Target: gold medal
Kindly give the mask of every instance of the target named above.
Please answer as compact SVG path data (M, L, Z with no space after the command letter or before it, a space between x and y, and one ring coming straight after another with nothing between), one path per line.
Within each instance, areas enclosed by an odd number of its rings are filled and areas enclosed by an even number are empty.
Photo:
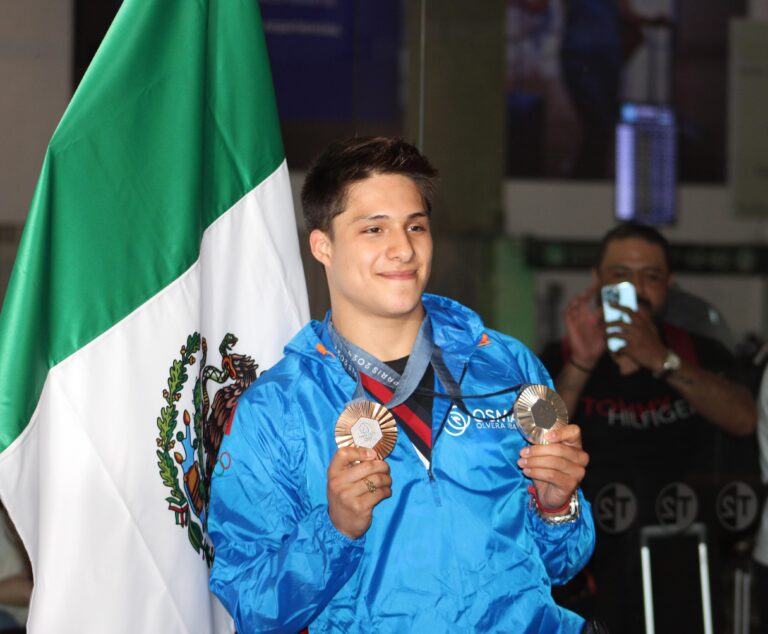
M555 391L544 385L527 385L519 394L513 407L514 416L521 432L528 442L536 444L547 444L543 437L548 431L559 429L567 425L569 421L567 409L563 400Z
M335 441L339 448L348 446L370 448L375 450L379 459L383 459L391 453L397 441L397 426L393 415L382 405L369 401L359 400L348 404L337 419L335 430Z

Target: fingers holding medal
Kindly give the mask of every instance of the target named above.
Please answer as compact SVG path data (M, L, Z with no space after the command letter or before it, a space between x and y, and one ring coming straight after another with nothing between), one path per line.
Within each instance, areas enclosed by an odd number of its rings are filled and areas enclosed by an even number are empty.
M513 408L516 421L521 432L531 445L522 449L518 463L526 476L532 479L537 493L537 504L543 503L545 516L549 511L545 509L559 510L575 496L575 492L584 477L589 457L582 447L580 427L569 423L567 408L559 395L545 385L528 385L520 393Z
M335 438L338 449L329 466L327 491L329 516L336 529L352 539L356 539L366 532L370 526L374 507L384 499L390 497L392 482L388 464L383 460L394 448L397 438L397 427L393 416L384 406L368 401L354 401L348 405L338 418L335 430Z

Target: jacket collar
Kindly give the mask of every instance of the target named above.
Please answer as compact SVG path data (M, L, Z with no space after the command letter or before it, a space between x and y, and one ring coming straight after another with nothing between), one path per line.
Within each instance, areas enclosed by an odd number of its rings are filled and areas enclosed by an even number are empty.
M454 300L437 295L425 294L423 298L423 303L432 323L435 343L446 355L457 356L463 359L468 357L476 348L484 333L484 325L478 314Z
M463 363L476 348L484 333L484 327L479 315L454 300L431 294L424 294L421 300L432 323L435 344L441 348L445 356L454 358L459 364ZM285 354L299 354L317 361L326 361L325 365L335 367L337 371L347 375L336 358L335 352L326 327L330 314L329 310L324 321L311 320L285 347Z

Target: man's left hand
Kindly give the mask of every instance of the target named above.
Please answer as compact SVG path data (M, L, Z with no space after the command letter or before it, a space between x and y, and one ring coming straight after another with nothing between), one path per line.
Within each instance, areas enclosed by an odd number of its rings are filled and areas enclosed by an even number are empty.
M628 315L631 320L630 324L620 321L606 323L606 327L614 327L620 330L610 335L620 338L625 341L626 345L618 351L616 355L626 355L639 365L653 371L660 370L668 350L661 340L656 325L650 317L641 311L633 311L623 306L615 305L617 309Z
M558 430L548 432L545 438L548 444L534 445L523 448L518 463L527 477L531 478L535 487L538 499L544 511L558 509L566 505L584 477L589 460L589 456L582 448L581 430L576 424L570 424Z

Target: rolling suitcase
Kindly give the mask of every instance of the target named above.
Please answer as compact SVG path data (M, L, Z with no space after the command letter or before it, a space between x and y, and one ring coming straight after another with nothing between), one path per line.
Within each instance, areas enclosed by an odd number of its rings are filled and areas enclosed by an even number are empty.
M646 629L646 634L655 634L656 628L654 616L653 586L651 564L651 542L681 536L688 536L697 538L698 574L701 593L702 615L704 634L713 634L713 625L709 576L709 564L705 524L695 523L682 531L678 528L662 525L644 526L640 531L640 547L642 572L643 600Z

